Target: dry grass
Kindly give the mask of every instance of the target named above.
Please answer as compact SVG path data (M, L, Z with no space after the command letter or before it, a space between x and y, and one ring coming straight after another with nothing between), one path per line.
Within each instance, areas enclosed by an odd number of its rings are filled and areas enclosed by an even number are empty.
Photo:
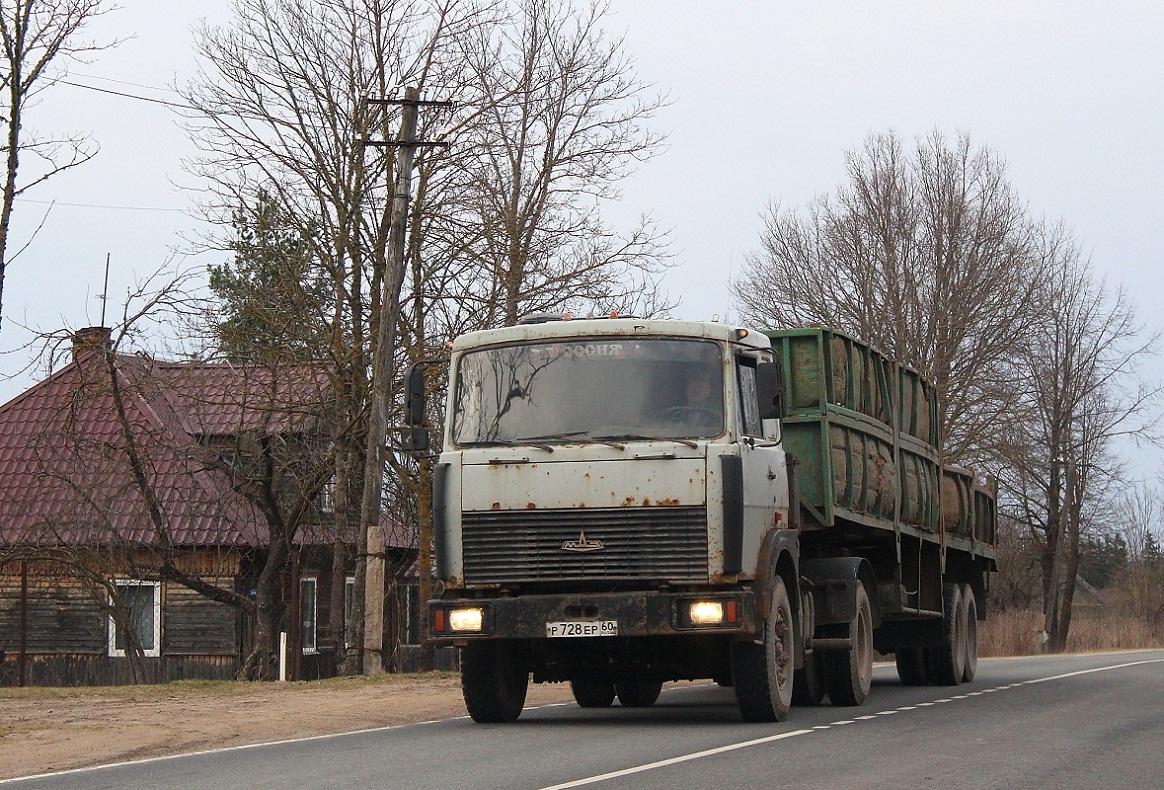
M278 688L284 695L320 691L338 691L370 689L381 686L420 686L459 679L459 674L447 672L428 672L419 674L397 674L387 673L373 677L360 676L352 677L344 676L318 681L273 684L242 681L216 681L184 680L158 684L110 686L64 687L0 687L0 704L5 700L80 700L89 699L110 700L151 701L253 696L266 693L272 688Z
M1159 628L1154 629L1141 618L1116 615L1095 616L1085 614L1074 617L1068 636L1067 652L1078 653L1164 647L1164 634ZM1038 638L1045 622L1041 612L1011 610L1000 613L992 613L986 622L978 623L979 655L986 656L1010 656L1033 655L1039 653Z

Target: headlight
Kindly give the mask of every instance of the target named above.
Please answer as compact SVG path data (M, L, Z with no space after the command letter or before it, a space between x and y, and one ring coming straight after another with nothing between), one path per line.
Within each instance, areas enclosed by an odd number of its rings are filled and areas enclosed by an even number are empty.
M715 625L723 622L723 603L719 601L695 601L689 605L689 617L692 625Z
M483 627L483 608L466 608L464 609L451 609L448 614L450 630L454 632L481 632Z

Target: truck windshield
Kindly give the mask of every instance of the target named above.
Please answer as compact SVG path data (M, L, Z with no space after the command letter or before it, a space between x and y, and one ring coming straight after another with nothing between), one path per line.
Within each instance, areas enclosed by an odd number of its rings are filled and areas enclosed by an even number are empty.
M596 338L522 344L484 349L463 354L457 366L452 438L460 446L523 443L547 444L631 438L689 439L718 436L724 431L723 368L720 346L709 341L650 338Z

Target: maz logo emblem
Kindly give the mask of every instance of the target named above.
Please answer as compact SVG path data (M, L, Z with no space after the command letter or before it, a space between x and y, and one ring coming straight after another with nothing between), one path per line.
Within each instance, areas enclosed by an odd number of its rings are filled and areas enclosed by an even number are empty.
M592 552L601 550L605 548L605 544L600 540L591 540L586 537L584 531L581 531L577 540L567 540L562 545L561 550L580 553Z

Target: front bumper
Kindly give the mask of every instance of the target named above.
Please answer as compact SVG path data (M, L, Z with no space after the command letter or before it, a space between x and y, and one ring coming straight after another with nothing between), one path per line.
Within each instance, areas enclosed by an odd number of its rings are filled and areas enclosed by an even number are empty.
M752 635L754 628L753 596L750 589L697 593L685 593L645 591L615 593L526 595L506 598L434 600L428 602L427 629L429 638L434 645L464 644L471 640L486 639L547 639L547 623L569 621L617 621L619 637L638 637L720 634ZM717 624L695 625L689 619L690 604L697 601L718 601L723 603L724 621ZM450 626L453 611L468 607L482 609L480 631L451 631Z

